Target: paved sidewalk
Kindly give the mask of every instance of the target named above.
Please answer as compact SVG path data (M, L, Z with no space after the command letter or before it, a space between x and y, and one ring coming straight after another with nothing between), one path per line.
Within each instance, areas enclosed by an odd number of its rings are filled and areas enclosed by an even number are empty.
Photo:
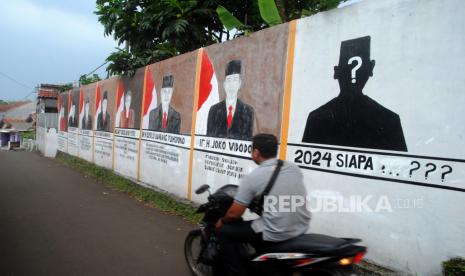
M70 168L65 167L51 159L41 157L36 153L22 151L6 152L0 150L0 275L189 275L183 256L183 242L186 235L194 226L178 217L147 207L124 194L116 192Z

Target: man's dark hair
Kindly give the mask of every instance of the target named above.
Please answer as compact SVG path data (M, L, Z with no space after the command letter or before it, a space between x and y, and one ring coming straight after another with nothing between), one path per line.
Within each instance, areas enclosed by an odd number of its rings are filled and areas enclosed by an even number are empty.
M252 141L252 148L255 149L259 150L260 154L265 158L272 158L277 156L278 144L277 139L274 135L270 134L263 133L253 136Z

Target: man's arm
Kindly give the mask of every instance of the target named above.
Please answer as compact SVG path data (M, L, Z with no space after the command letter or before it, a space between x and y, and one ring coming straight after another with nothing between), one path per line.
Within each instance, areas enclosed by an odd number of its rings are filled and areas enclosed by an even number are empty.
M221 227L224 222L228 222L240 219L251 202L256 194L257 184L257 180L254 176L253 171L252 173L243 177L240 184L236 195L233 203L229 209L224 217L217 222L216 226Z
M235 221L241 218L247 208L247 206L245 206L236 202L233 202L233 203L229 209L228 210L225 216L219 220L216 224L217 229L218 228L222 227L223 223L226 222Z

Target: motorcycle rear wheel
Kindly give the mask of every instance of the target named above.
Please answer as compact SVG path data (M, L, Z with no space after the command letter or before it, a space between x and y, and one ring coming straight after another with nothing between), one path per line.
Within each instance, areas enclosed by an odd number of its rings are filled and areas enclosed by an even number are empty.
M201 250L203 246L202 233L200 229L196 229L189 232L185 240L184 249L185 258L190 271L191 271L192 275L199 276L213 276L213 271L212 266L203 263L199 261Z

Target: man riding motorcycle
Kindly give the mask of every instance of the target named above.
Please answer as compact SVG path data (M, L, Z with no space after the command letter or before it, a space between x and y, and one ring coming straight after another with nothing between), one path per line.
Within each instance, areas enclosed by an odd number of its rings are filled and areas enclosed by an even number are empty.
M251 243L255 248L266 244L288 240L306 233L308 229L310 220L310 213L304 204L299 204L291 207L291 212L288 207L282 210L277 205L272 208L264 208L261 217L252 221L242 221L241 218L245 211L256 198L261 196L268 185L273 174L278 164L277 155L278 145L277 138L270 134L257 134L252 139L252 160L259 166L249 174L243 177L233 203L224 217L219 220L216 224L217 235L220 247L220 257L227 275L246 275L247 273L238 251L241 243ZM266 201L276 203L284 201L278 199L284 196L288 200L294 196L305 199L307 195L303 180L303 176L299 168L294 164L283 161L273 185L267 196L275 199Z

